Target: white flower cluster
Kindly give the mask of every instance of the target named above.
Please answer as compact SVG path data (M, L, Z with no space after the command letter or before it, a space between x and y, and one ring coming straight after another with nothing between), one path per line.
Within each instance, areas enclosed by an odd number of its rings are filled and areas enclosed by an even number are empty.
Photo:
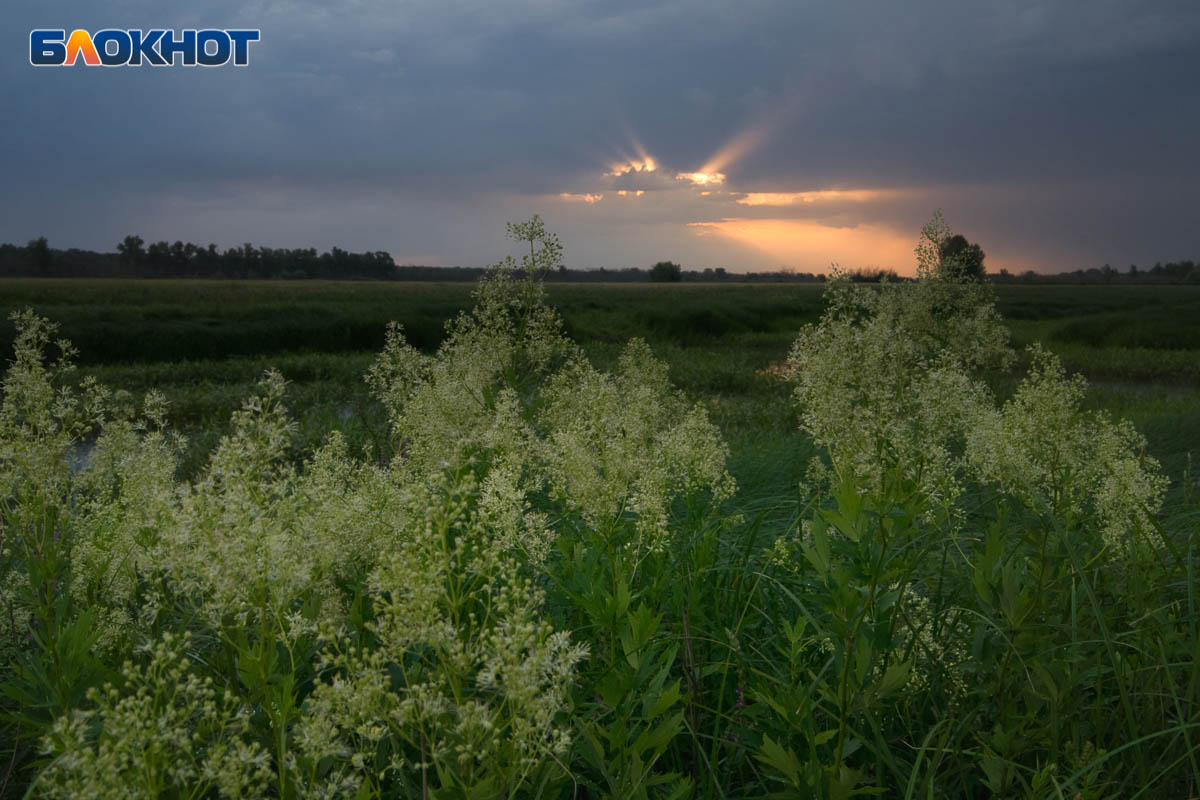
M264 797L271 774L268 754L251 740L249 715L228 693L219 694L211 678L201 678L189 669L186 654L189 639L168 633L150 650L148 666L140 670L127 663L122 673L126 684L123 691L109 685L91 695L95 708L59 717L45 743L45 753L53 759L34 784L35 796L71 800L79 798L143 798L149 800L166 796L201 796L211 791L225 798Z
M77 512L72 560L72 594L81 607L95 608L106 642L128 626L128 609L135 593L138 571L151 569L162 531L170 530L179 505L174 475L182 441L162 430L161 395L149 395L144 411L148 419L159 421L153 430L144 431L141 424L125 418L106 422L93 450L87 466L78 476L81 502Z
M564 754L570 741L569 690L586 649L543 619L542 568L564 524L593 526L605 534L621 529L624 543L642 553L665 546L675 500L699 492L720 500L733 492L723 441L701 407L689 407L643 341L630 343L615 374L599 373L567 338L538 277L559 263L561 247L536 219L510 227L510 235L531 247L520 265L510 259L494 267L476 290L477 306L449 324L447 340L434 357L420 354L393 327L368 379L389 412L398 447L389 464L352 457L338 434L298 466L282 375L268 370L195 480L176 480L183 440L165 430L165 401L153 392L137 415L128 399L87 382L81 395L62 389L72 351L47 362L54 327L30 312L18 316L17 357L4 379L0 421L0 461L6 617L28 629L35 611L26 568L40 558L56 573L43 584L66 579L71 601L94 612L104 653L150 638L150 653L125 671L126 687L96 694L91 709L63 715L46 743L53 760L37 784L46 796L110 796L116 786L136 797L193 793L250 796L279 780L306 796L344 796L391 779L406 786L415 772L458 771L451 783L520 792L524 780ZM188 666L189 640L151 634L163 621L183 619L204 631L204 641L292 654L317 646L321 672L312 694L284 725L277 750L269 758L245 741L244 698L225 697ZM74 450L97 428L85 465L71 464ZM61 550L58 562L37 548L48 542Z
M818 324L804 327L791 350L788 370L801 411L801 426L832 453L836 466L871 487L878 487L886 470L898 467L936 502L952 502L960 492L962 434L989 399L986 387L971 376L974 369L1007 367L1013 357L1007 346L1008 335L984 287L971 281L940 277L925 268L922 279L911 283L886 283L877 287L853 284L836 273L827 290L827 310Z
M985 483L1031 506L1039 505L1093 527L1116 555L1132 540L1148 536L1167 484L1154 460L1145 456L1144 443L1129 424L1081 411L1082 378L1067 379L1055 357L1035 347L1032 367L1010 400L999 407L979 372L1007 368L1014 360L1007 333L986 285L939 272L935 245L948 231L935 219L918 248L919 280L872 287L852 284L836 275L827 290L828 308L819 323L803 328L791 351L788 368L800 409L801 427L829 452L836 474L878 489L885 475L897 470L919 487L930 505L952 510L968 482Z
M665 364L655 359L643 340L628 343L615 374L601 373L564 334L560 317L547 303L537 274L558 264L558 251L536 219L509 231L532 248L520 267L510 260L493 266L476 291L476 309L449 324L449 337L434 356L426 357L407 344L398 325L389 329L386 347L368 375L369 383L389 411L405 470L420 482L469 460L482 476L488 515L526 553L544 554L550 542L544 516L531 512L528 497L543 490L602 533L629 519L638 533L630 544L639 551L661 549L666 543L672 504L678 496L707 491L719 502L732 494L735 485L724 466L728 450L701 405L691 407L670 387Z
M0 489L6 520L16 526L34 523L47 504L54 505L67 494L66 487L70 477L69 452L102 418L106 393L92 381L85 381L83 396L65 387L65 380L75 368L71 360L74 350L69 341L53 338L58 327L28 310L10 315L17 328L13 358L2 381L3 400L0 404ZM48 358L47 352L52 346L60 351L56 358Z
M58 326L28 310L9 315L17 330L13 357L0 385L0 611L5 616L4 634L0 639L0 664L14 663L19 651L33 640L30 628L34 621L27 599L34 592L41 592L44 601L59 590L49 575L41 574L36 589L31 582L32 569L54 563L70 544L67 538L76 506L73 501L72 458L86 436L103 421L110 394L92 379L82 380L79 392L65 385L74 368L72 357L75 351L69 341L55 337Z
M539 618L542 593L520 576L520 567L508 554L503 531L492 528L468 499L477 493L468 477L463 485L442 487L415 501L407 529L384 554L369 580L376 603L376 619L370 626L378 645L369 650L346 646L329 662L331 677L319 684L307 704L298 732L300 747L311 764L336 756L338 768L310 782L315 786L356 788L380 767L374 761L378 742L391 734L424 756L421 763L393 760L384 771L411 772L442 758L477 776L523 776L544 758L562 756L571 740L564 712L575 668L588 652Z
M206 470L192 483L176 484L174 473L179 444L161 430L161 397L148 398L149 426L126 417L108 420L86 469L66 477L64 504L76 503L71 521L72 592L83 605L97 610L109 639L137 639L160 607L130 611L140 576L159 576L213 631L230 630L277 637L286 647L306 636L345 628L349 621L338 579L365 574L363 589L377 609L373 647L330 659L336 675L319 686L299 714L295 749L282 757L284 770L306 796L344 796L345 787L382 779L369 746L387 734L416 747L427 740L427 759L506 764L498 772L511 780L564 751L571 738L562 716L575 669L587 651L541 619L542 594L523 575L524 565L545 556L547 534L523 539L533 521L546 525L499 465L480 483L469 469L447 484L441 479L431 487L399 461L390 469L351 458L341 437L335 435L298 471L289 457L292 423L281 403L286 383L272 371L233 419L233 431L219 443ZM145 669L126 666L126 689L109 688L93 698L94 709L62 717L47 743L54 760L38 784L45 796L85 796L103 784L150 798L177 786L252 797L263 755L238 738L245 720L217 698L212 684L186 669L186 641L168 635L153 645ZM321 772L314 767L326 754L347 753L348 761ZM230 752L254 774L218 766ZM327 634L323 641L338 647L341 637Z
M708 491L717 502L731 496L736 485L725 469L727 449L701 403L689 407L683 397L670 388L666 365L654 358L645 342L635 338L626 345L616 375L603 374L581 359L575 360L549 381L540 420L545 436L541 444L547 479L553 493L568 507L578 512L588 524L602 531L612 528L625 513L633 516L638 534L634 547L659 552L668 542L670 504L676 495Z
M967 458L976 475L1031 506L1044 506L1068 518L1094 520L1110 553L1120 556L1137 543L1157 546L1154 517L1162 503L1168 482L1154 459L1145 453L1145 441L1127 421L1113 422L1106 414L1083 412L1084 381L1078 376L1068 379L1056 357L1034 346L1032 368L1011 399L998 409L985 409L967 432Z

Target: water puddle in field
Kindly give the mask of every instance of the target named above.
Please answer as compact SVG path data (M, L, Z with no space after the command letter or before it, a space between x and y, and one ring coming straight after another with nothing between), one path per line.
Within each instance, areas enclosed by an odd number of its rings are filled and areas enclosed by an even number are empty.
M67 456L67 462L72 473L77 473L87 468L94 453L96 447L95 442L82 442L72 446L68 451Z

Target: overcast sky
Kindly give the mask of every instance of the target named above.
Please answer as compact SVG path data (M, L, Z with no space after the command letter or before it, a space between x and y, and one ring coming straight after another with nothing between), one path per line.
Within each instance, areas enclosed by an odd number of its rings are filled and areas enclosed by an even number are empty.
M773 0L660 2L524 0L354 0L350 2L195 2L6 0L0 91L0 242L47 236L53 246L110 250L128 232L146 239L388 251L401 263L485 266L509 252L502 223L539 213L562 238L569 267L639 267L667 258L693 268L762 269L885 266L911 273L919 226L939 207L952 227L985 248L989 269L1047 271L1200 257L1200 3L1110 0L1078 2L804 2ZM261 28L246 68L35 68L28 64L28 31L43 28Z

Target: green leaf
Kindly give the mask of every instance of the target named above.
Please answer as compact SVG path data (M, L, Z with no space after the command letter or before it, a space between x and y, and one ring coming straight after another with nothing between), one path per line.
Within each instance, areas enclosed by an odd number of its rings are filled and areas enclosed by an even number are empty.
M813 738L813 743L815 746L819 746L831 740L837 736L839 732L837 728L832 728L816 734Z
M649 712L645 714L646 718L652 719L660 715L676 703L681 698L680 686L680 682L678 679L660 694Z
M830 544L827 532L828 522L820 515L815 515L812 521L811 530L812 543L802 542L801 548L807 560L822 574L827 574L830 570Z
M907 684L911 673L912 665L911 661L895 662L889 665L877 686L878 693L882 695L889 694Z
M762 745L755 758L785 776L790 784L796 787L800 786L800 776L801 762L794 752L785 748L768 735L764 735Z

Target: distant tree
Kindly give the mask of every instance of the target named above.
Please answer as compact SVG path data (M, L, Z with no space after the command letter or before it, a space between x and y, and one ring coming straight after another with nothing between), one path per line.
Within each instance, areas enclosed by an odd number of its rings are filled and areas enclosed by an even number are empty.
M877 267L863 267L850 270L846 273L846 277L853 283L879 283L885 280L894 282L899 280L899 276L894 270Z
M51 253L47 239L44 235L28 242L26 250L30 265L40 274L48 274L51 263Z
M146 257L145 261L149 268L150 273L165 273L169 266L170 260L170 245L165 241L159 241L150 244L147 249Z
M252 243L246 242L240 250L240 277L247 278L257 274L257 265L259 258L259 252ZM332 247L332 254L326 253L332 263L337 263L343 251L336 247Z
M128 235L117 246L117 250L123 263L133 266L141 264L145 257L144 242L141 236L132 235Z
M649 272L650 280L656 282L679 282L682 278L682 269L680 265L669 261L661 261L652 266Z
M173 274L178 275L183 274L183 270L190 260L189 248L194 249L194 245L177 240L170 248L170 261L173 268Z
M984 277L985 271L983 264L985 256L984 252L978 244L973 244L960 234L953 234L943 238L939 247L939 263L942 274L948 277L966 278L980 280Z

